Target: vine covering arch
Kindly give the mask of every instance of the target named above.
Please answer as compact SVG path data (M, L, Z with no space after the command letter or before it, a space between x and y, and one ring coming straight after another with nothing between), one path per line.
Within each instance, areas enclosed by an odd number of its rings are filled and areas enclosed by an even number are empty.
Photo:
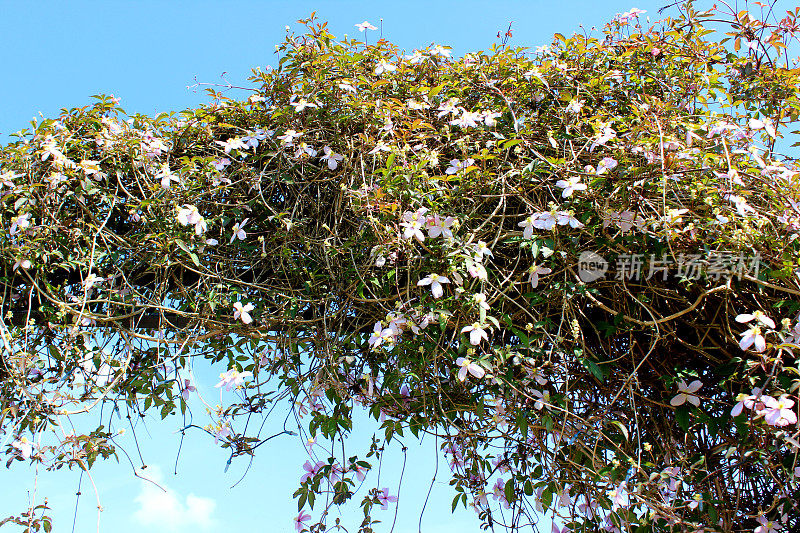
M775 149L798 122L797 71L789 55L800 9L779 10L776 2L739 11L726 6L699 11L688 1L672 7L671 17L646 25L637 9L618 16L596 35L555 36L552 45L534 51L501 44L457 59L440 44L406 55L389 41L338 40L312 16L303 35L287 34L276 69L253 71L253 94L241 100L210 88L213 103L178 113L128 117L111 96L37 123L0 151L0 283L2 287L2 427L14 436L6 450L9 460L85 468L114 453L113 435L103 429L53 442L43 438L70 417L87 416L104 408L181 413L194 389L184 374L197 357L225 366L218 386L237 393L235 404L215 412L207 431L236 458L254 455L266 439L249 420L269 416L284 399L293 404L302 431L333 444L352 432L354 407L363 406L380 422L385 445L404 435L437 434L452 468L453 505L473 505L488 529L525 529L546 512L571 531L771 531L798 527L799 439L797 425L800 200L796 161ZM298 529L325 530L331 505L362 505L362 531L372 531L371 507L393 503L395 496L366 482L371 459L341 453L310 460L298 489ZM33 510L8 520L35 530L49 522Z

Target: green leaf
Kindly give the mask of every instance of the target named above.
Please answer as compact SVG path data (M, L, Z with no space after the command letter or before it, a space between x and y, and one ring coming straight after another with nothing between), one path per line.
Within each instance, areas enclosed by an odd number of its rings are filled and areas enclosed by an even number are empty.
M622 423L620 421L614 420L610 423L618 427L620 431L624 436L626 440L629 440L629 433L626 426Z
M507 502L512 503L515 499L515 490L514 492L515 485L513 477L507 481L504 488L504 494L506 498Z
M533 487L530 478L526 478L524 483L523 490L525 495L529 496L533 495Z
M675 416L676 420L683 431L688 431L689 427L689 413L688 409L684 404L676 409Z
M431 98L435 97L440 91L444 88L445 84L441 84L441 85L431 88L428 92L428 97Z

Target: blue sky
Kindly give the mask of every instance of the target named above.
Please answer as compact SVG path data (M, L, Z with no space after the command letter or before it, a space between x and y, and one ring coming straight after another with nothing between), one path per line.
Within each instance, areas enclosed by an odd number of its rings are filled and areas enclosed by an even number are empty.
M235 85L245 85L251 68L275 64L274 46L283 40L286 24L299 31L295 21L315 11L335 35L359 35L354 25L365 20L382 27L383 36L409 51L435 43L452 46L455 54L489 48L514 20L512 44L531 47L550 43L554 32L569 34L583 26L588 29L634 7L645 9L655 21L660 2L615 0L391 2L367 1L200 1L28 2L0 0L0 39L3 49L3 82L0 87L0 142L9 142L9 133L28 127L33 116L55 116L60 109L90 104L89 95L101 93L117 95L126 112L150 114L193 107L207 100L202 88L192 85L224 83L220 75ZM166 493L135 478L125 455L91 470L98 496L84 475L78 499L78 471L36 472L19 463L4 472L0 492L0 518L23 511L34 493L37 503L47 496L58 531L69 531L75 518L75 531L97 531L98 499L101 506L100 531L130 532L137 531L168 532L294 531L290 520L298 513L292 496L307 457L299 437L280 436L261 448L243 481L231 489L248 467L241 459L224 472L228 455L204 434L188 432L181 451L177 477L173 472L178 450L180 420L173 417L162 423L156 418L143 420L136 429L137 451L130 426L120 440L136 467L148 464L147 474L169 489ZM415 532L437 459L436 444L431 438L421 444L407 439L408 456L394 532ZM439 473L422 521L422 530L440 533L478 531L479 522L471 510L450 513L449 467L439 457ZM397 494L403 457L398 449L385 457L379 485ZM219 402L216 376L225 369L197 365L196 378L200 391L211 405ZM375 425L359 417L352 451L365 452ZM374 514L385 522L378 531L389 531L396 512L391 508ZM195 423L208 424L202 403L192 400ZM343 519L348 526L358 526L358 505ZM379 484L374 474L367 483ZM126 427L121 419L115 427Z

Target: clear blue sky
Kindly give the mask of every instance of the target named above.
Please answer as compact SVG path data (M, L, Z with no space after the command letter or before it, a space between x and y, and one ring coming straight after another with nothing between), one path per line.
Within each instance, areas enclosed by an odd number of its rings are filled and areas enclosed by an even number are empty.
M583 27L601 26L616 14L637 6L655 21L660 2L620 0L386 2L370 1L106 1L32 2L0 0L0 40L2 44L2 82L0 86L0 142L9 142L8 134L26 128L34 115L55 116L61 108L88 105L90 94L116 94L126 112L151 114L195 106L205 101L205 93L186 88L198 82L217 83L224 71L231 84L244 84L251 68L275 64L274 45L282 41L286 24L299 31L295 21L315 11L335 35L359 35L354 25L366 20L383 27L383 35L408 51L434 43L452 46L456 55L489 47L513 19L513 44L530 47L550 43L554 32L569 34ZM102 507L100 527L101 532L177 532L294 531L291 522L298 510L292 497L306 457L298 438L282 437L262 447L244 481L231 490L248 465L243 461L234 462L227 473L223 472L228 455L202 434L189 434L181 453L178 476L172 475L179 439L175 432L181 422L174 418L162 423L154 419L136 431L143 459L171 490L166 495L134 478L125 457L92 470ZM29 493L36 488L37 502L48 496L58 532L71 531L79 476L77 472L35 473L20 464L4 471L0 488L0 518L26 509ZM436 459L435 443L430 439L421 446L409 440L409 460L402 488L396 533L415 532ZM479 531L475 513L461 510L451 516L447 465L441 461L439 476L422 522L422 531L438 533ZM78 506L76 532L96 531L97 503L90 483L84 478ZM399 452L386 458L379 484L396 492L403 457ZM219 402L215 376L226 369L201 367L196 374L200 388L210 402ZM356 431L362 452L368 447L374 426L367 424ZM385 522L377 530L389 532L395 509L375 513ZM141 464L128 432L123 443L137 466ZM196 423L207 424L202 405L193 400ZM358 521L344 519L355 531Z

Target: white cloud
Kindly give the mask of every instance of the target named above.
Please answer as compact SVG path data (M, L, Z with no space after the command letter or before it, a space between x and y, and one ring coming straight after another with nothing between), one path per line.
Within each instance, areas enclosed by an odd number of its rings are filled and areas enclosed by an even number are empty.
M198 528L202 530L208 530L216 523L213 514L216 507L216 501L210 498L201 497L190 493L184 498L173 490L163 483L163 476L159 467L155 465L149 467L144 471L139 470L139 475L153 481L164 488L166 492L151 482L142 480L140 493L134 501L139 505L133 516L136 521L145 526L153 533L175 533Z

